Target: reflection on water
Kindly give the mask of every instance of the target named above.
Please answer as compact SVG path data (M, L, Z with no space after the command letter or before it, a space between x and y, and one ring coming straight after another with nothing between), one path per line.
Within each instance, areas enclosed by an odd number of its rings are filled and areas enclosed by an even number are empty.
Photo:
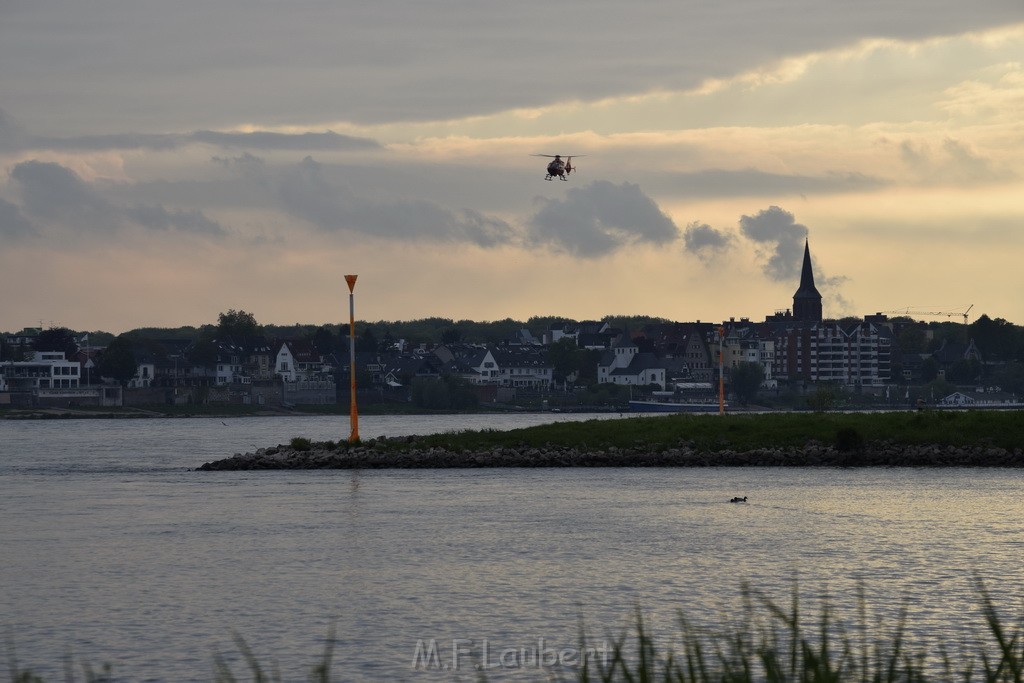
M861 581L869 604L890 621L907 600L912 638L960 642L964 622L979 622L971 580L975 570L1013 608L1021 594L1021 472L1005 470L617 469L545 470L434 470L335 472L192 472L204 461L301 436L336 439L348 429L339 418L248 418L230 420L135 420L3 423L0 444L0 627L11 629L21 662L54 681L62 677L61 652L98 664L108 660L128 680L208 678L214 652L232 652L231 631L240 633L265 660L276 659L285 680L305 680L332 622L338 630L335 671L345 680L434 680L440 675L410 669L418 640L433 640L449 654L456 639L500 648L576 644L578 615L593 635L617 634L640 604L660 636L672 634L679 609L695 620L715 623L739 608L739 587L744 581L785 603L795 578L811 612L825 594L839 608L852 606ZM361 433L395 435L467 428L520 426L488 416L364 419ZM750 497L747 504L727 503L736 494Z

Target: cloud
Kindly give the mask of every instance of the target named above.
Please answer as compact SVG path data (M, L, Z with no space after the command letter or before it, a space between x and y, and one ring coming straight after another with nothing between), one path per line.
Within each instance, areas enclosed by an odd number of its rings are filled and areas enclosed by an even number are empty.
M25 211L29 214L40 219L85 225L95 229L109 229L119 222L118 212L115 206L104 199L81 179L74 171L56 163L31 160L17 164L11 171L11 178L17 182Z
M678 229L670 217L661 211L656 202L642 192L638 185L627 183L616 185L607 181L597 181L583 187L569 189L565 199L538 199L541 207L530 220L530 240L536 244L546 244L575 255L590 258L599 257L631 244L666 244L678 238Z
M195 142L232 148L248 148L252 149L304 151L308 150L339 151L378 149L382 145L370 139L343 135L330 131L319 133L310 132L294 134L287 134L264 131L257 131L246 133L207 131L196 131L185 138L190 142Z
M127 225L136 225L144 228L161 230L174 229L179 231L214 235L225 232L219 224L195 210L171 210L158 205L121 205L108 200L71 170L57 163L32 160L16 164L9 176L14 180L26 214L43 222L78 229L84 229L97 233L115 231Z
M5 98L44 110L73 96L80 98L75 117L101 125L111 111L140 120L179 121L197 111L209 119L291 121L299 109L311 120L329 121L340 112L356 123L471 116L514 107L535 107L573 99L597 100L617 95L696 87L706 80L757 68L772 59L851 44L865 37L914 38L977 30L1021 21L1019 1L908 0L897 10L887 3L872 5L796 0L766 4L752 0L716 5L697 2L654 2L651 11L639 12L630 3L596 3L572 0L555 5L537 0L498 6L399 0L352 9L345 3L304 3L300 12L279 3L251 3L229 0L217 3L148 4L141 10L117 13L118 3L102 2L102 11L75 0L57 0L45 3L20 2L0 45L0 64L4 64ZM97 13L116 17L117 21L95 21ZM45 74L50 87L40 92L40 74ZM62 26L76 26L72 41Z
M809 228L796 222L793 214L774 205L753 216L741 216L740 225L743 235L757 245L762 258L767 257L761 268L767 277L774 281L799 283L803 262L804 240L808 238ZM816 286L834 313L845 314L853 313L852 303L840 290L849 282L849 278L841 275L829 276L815 258L812 248L812 267Z
M12 203L0 198L0 235L9 238L15 238L24 237L33 234L35 230L31 222L22 215L18 207Z
M20 149L24 143L25 133L21 126L4 110L0 107L0 152Z
M856 312L850 299L840 290L850 282L850 278L843 276L835 276L827 277L820 270L819 265L814 265L816 285L830 311L834 315L851 315Z
M70 152L83 152L113 150L129 151L136 150L163 151L176 150L192 145L206 145L232 149L249 149L275 151L355 151L380 149L381 145L373 139L339 134L332 131L295 133L281 133L268 131L232 132L201 130L183 134L167 133L120 133L61 137L28 135L13 119L0 110L0 149L28 149Z
M1017 177L1012 171L998 169L990 160L979 155L966 144L957 140L946 138L942 143L940 151L936 151L926 142L903 141L899 148L901 159L927 183L951 183L978 184L1011 180Z
M879 178L856 172L823 171L818 175L773 173L754 169L731 170L715 169L703 169L690 172L674 172L653 174L652 185L660 192L669 193L674 196L699 198L710 197L771 196L809 194L832 194L859 193L880 189L890 183Z
M211 157L211 161L224 167L230 169L239 169L243 171L255 169L262 169L265 164L265 160L248 152L246 152L239 156L226 158L217 156Z
M725 251L732 245L733 237L729 233L717 230L706 224L692 222L685 228L683 235L684 243L686 250L698 256L701 260L706 261L710 260L715 256Z
M224 232L220 225L196 210L169 210L161 206L149 205L137 205L124 208L124 215L133 222L144 227L161 230L175 229L187 232L204 233L213 235Z
M763 246L762 255L768 257L762 268L765 276L778 281L791 280L799 276L802 260L803 241L808 235L807 227L795 222L794 215L776 206L772 206L753 216L743 215L740 219L740 227L743 235L758 244Z
M451 210L431 201L419 199L394 199L390 201L374 201L358 195L348 186L333 176L332 169L307 156L277 180L277 190L284 209L328 232L343 230L357 232L388 239L403 239L428 242L462 242L484 247L492 247L514 242L517 236L513 228L504 221L471 209Z

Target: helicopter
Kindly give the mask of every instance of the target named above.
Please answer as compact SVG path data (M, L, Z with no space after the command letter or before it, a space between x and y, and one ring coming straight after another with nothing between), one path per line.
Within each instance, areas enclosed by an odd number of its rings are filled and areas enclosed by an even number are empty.
M556 176L562 180L567 182L569 174L575 169L571 163L573 156L568 156L564 162L560 155L535 154L531 156L551 158L553 160L547 164L545 180L551 181ZM586 155L576 155L580 157Z

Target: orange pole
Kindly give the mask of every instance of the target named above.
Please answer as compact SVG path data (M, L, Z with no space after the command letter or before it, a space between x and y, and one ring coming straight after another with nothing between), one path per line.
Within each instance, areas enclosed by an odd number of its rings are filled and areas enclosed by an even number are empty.
M724 372L723 341L725 334L725 327L721 326L719 332L720 337L719 344L719 414L724 416Z
M356 283L357 275L344 275L350 292L349 300L350 316L350 423L351 429L349 443L355 443L359 441L358 426L358 413L356 395L355 333L354 312L354 288Z

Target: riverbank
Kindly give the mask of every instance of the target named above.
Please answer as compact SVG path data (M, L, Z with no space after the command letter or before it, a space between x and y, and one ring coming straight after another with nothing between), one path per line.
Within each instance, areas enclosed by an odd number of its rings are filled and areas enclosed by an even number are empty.
M204 464L197 469L204 471L232 470L311 469L417 469L505 467L530 468L549 467L1024 467L1024 455L1019 448L1014 451L998 448L959 448L937 444L905 447L889 443L874 445L856 452L843 451L814 442L800 449L757 449L749 451L730 451L706 452L683 447L653 453L643 448L596 450L583 450L561 447L536 448L520 446L483 451L455 451L442 448L413 449L396 453L378 449L378 442L370 445L340 451L322 448L299 450L288 446L272 447Z
M488 430L393 438L382 437L362 443L332 442L312 443L300 437L283 444L203 464L198 470L441 468L500 467L708 467L713 466L832 467L1024 467L1024 414L1018 411L1002 413L969 411L871 414L781 414L710 416L679 415L552 424L503 432Z
M348 406L330 405L298 405L290 408L247 405L189 405L181 406L159 405L145 405L133 407L56 407L0 408L0 420L43 420L145 418L221 418L251 417L348 415ZM360 409L360 416L386 415L443 415L460 413L415 408L407 404L386 403L369 405ZM470 414L541 412L527 408L515 406L502 406L498 408L487 407L461 413ZM614 412L609 409L579 410L579 412Z

